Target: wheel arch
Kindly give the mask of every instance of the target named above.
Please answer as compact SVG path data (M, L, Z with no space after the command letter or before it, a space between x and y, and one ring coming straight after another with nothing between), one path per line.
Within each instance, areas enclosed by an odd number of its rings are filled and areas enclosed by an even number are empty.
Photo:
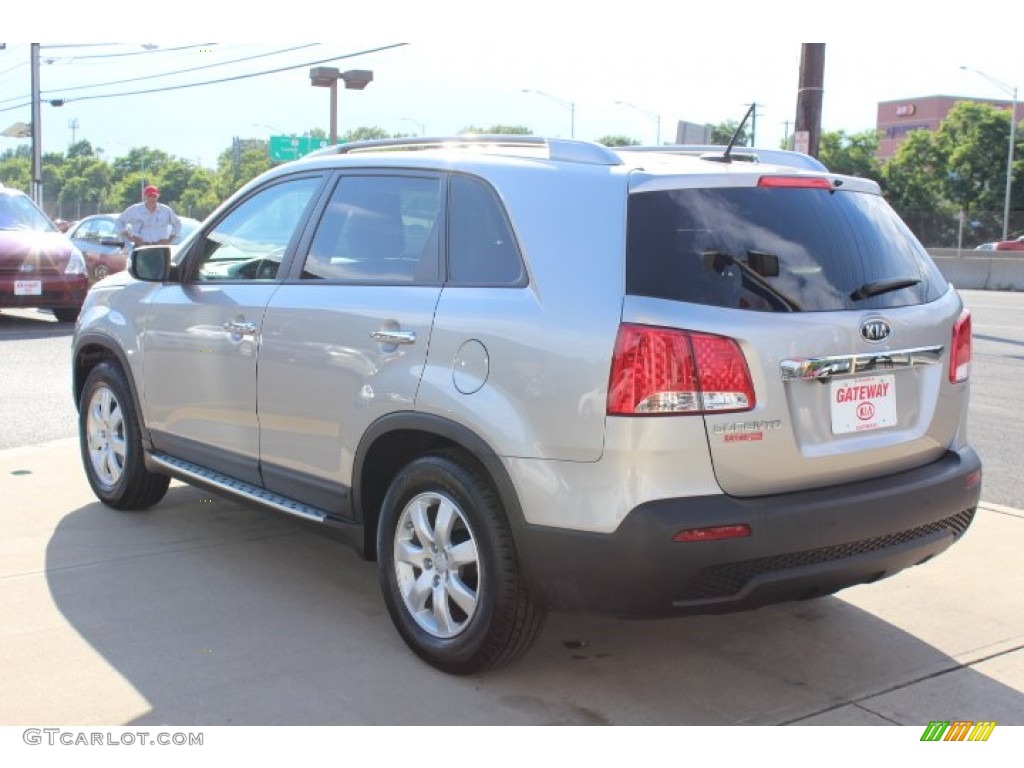
M492 483L502 503L518 550L521 531L525 524L518 495L504 464L487 441L467 427L442 416L412 412L388 414L374 422L364 434L357 449L353 469L353 513L363 529L362 554L368 559L376 559L376 542L381 503L392 480L403 467L417 457L447 449L459 450L468 460L478 465Z
M103 362L114 362L120 367L130 387L132 400L144 445L147 451L152 447L142 413L141 400L127 356L122 349L105 334L84 334L76 342L73 355L72 385L75 408L79 410L81 397L87 379L91 371Z

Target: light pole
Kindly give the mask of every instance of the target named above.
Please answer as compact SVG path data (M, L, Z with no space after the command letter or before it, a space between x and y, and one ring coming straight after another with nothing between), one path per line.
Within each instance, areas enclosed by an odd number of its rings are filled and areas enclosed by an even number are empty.
M575 103L551 95L543 91L532 89L523 89L523 93L534 93L549 99L570 111L571 120L570 131L570 137L574 139L575 121Z
M373 79L373 72L369 70L349 70L341 73L337 67L315 67L310 69L310 77L312 86L330 87L330 145L337 144L337 83L339 79L344 80L346 89L363 90Z
M1016 126L1017 88L1008 85L981 71L971 67L961 66L961 70L970 70L981 76L1011 96L1010 134L1007 161L1002 240L1009 240L1009 216L1011 203L1012 181L1012 169L1014 156L1016 133Z
M655 145L660 145L661 139L660 133L661 129L661 119L660 115L643 109L629 102L625 101L617 100L616 104L629 107L651 119L655 120L657 128Z

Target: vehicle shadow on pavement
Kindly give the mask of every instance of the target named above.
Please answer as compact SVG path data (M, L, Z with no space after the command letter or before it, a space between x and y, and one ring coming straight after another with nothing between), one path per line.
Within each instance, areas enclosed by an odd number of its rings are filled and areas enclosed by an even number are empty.
M55 681L35 681L78 724L153 725L642 724L652 725L895 724L926 726L930 720L994 720L1002 724L1024 724L1021 630L978 615L969 598L983 582L966 583L956 558L969 557L970 537L934 562L879 583L820 599L739 614L637 622L597 616L552 615L535 648L516 664L490 674L461 678L440 674L411 655L393 628L379 593L375 567L334 538L302 522L252 510L194 488L173 484L165 500L147 512L119 513L96 502L62 517L46 547L46 580L53 602L79 638L103 659L79 666L70 684L55 667ZM996 647L1016 631L1017 650ZM126 683L138 696L108 695ZM1024 615L1013 603L1004 610Z
M12 338L21 339L45 337L61 337L74 335L75 323L57 321L55 317L48 313L31 310L2 310L0 314L0 338Z

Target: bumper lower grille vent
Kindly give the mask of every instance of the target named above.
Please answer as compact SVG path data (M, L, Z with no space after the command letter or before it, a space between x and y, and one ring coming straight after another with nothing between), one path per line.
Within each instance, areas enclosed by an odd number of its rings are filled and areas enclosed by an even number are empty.
M691 601L727 598L740 592L751 579L767 574L837 561L902 545L920 538L942 533L952 533L955 538L961 536L973 520L975 509L969 509L945 519L916 528L898 532L875 538L811 550L715 566L704 569L688 582L676 599L680 601Z

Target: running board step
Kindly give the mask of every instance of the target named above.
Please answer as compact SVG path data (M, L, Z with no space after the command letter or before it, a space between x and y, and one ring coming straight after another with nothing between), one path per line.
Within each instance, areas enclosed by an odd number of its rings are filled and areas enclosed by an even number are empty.
M184 481L205 486L262 506L319 523L334 522L329 513L321 509L297 501L254 485L162 453L152 453L148 455L155 468Z

